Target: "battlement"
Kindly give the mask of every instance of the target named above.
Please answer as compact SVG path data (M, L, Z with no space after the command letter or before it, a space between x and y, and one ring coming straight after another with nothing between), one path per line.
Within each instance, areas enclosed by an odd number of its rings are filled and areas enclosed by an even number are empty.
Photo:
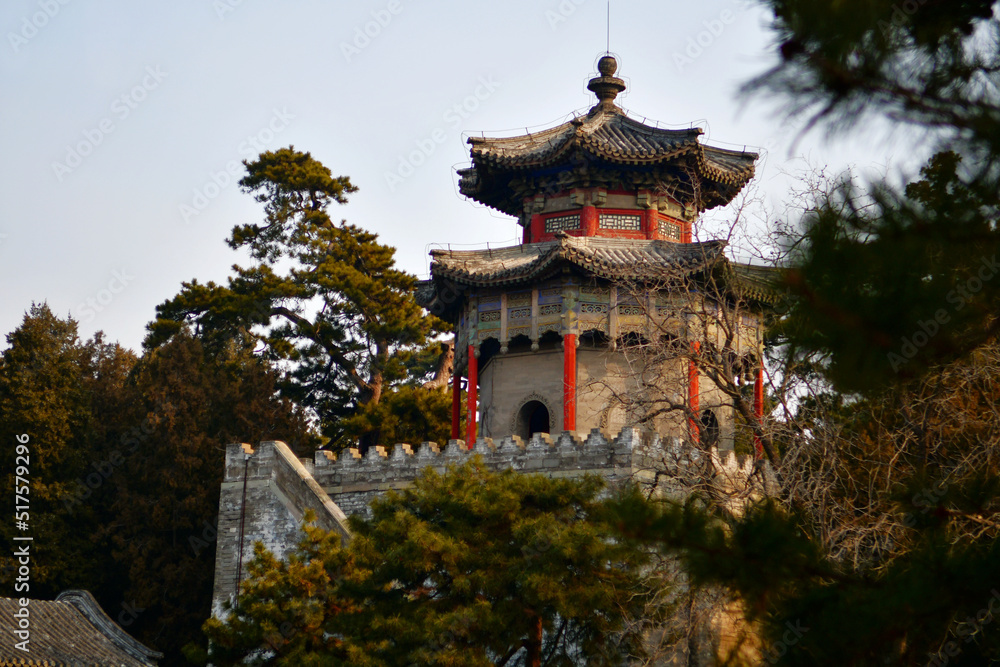
M363 455L354 447L339 454L319 449L312 459L300 459L299 464L337 506L351 494L370 494L408 486L427 466L442 473L451 465L461 464L478 455L488 469L499 471L507 469L565 477L591 473L603 477L611 484L627 480L646 486L657 482L668 495L689 493L696 484L704 485L708 479L721 491L754 490L758 493L768 493L767 487L773 476L764 462L755 462L753 458L736 456L732 451L704 453L678 438L642 435L638 429L626 428L613 438L595 428L588 434L565 432L553 435L539 432L526 441L517 436L500 439L479 438L470 450L463 440L451 440L443 448L433 441L414 445L401 443L389 448L375 445ZM244 468L250 480L269 478L276 457L275 443L262 443L256 452L247 444L232 444L227 449L225 482L242 480ZM351 502L352 508L343 508L347 515L357 513Z
M367 515L371 500L389 490L407 488L428 467L440 472L478 456L490 471L512 470L558 477L575 477L590 473L604 478L610 487L634 482L650 493L680 500L696 491L714 494L738 513L749 499L774 492L774 476L766 462L715 450L706 453L675 437L645 436L636 428L626 428L613 438L596 429L586 435L570 431L552 435L540 433L525 441L516 436L496 440L480 437L470 450L463 440L451 440L443 448L433 442L370 448L364 455L354 448L340 454L319 450L312 459L298 459L283 442L261 442L257 448L239 443L227 445L224 480L221 488L213 614L223 616L222 602L231 598L253 552L253 544L259 540L281 558L298 543L300 526L307 509L315 512L317 525L349 537L347 515Z
M618 438L609 439L596 430L585 436L570 431L553 436L541 432L526 441L516 436L501 439L479 438L470 450L464 440L451 440L443 448L432 442L426 442L416 447L406 444L395 445L390 451L382 447L373 447L363 456L356 450L349 450L336 459L329 453L317 451L313 473L328 493L336 494L396 488L407 485L428 466L442 472L450 465L463 463L478 455L487 468L493 470L513 469L518 471L542 473L554 476L575 476L590 472L604 476L611 481L631 476L645 447L637 431L630 429L621 433Z

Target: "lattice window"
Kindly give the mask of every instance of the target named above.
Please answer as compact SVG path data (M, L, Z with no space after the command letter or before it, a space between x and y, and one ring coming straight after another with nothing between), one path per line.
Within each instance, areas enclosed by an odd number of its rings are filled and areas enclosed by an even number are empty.
M500 311L492 311L480 313L479 322L482 323L499 322L501 318L500 317Z
M521 319L530 318L532 312L530 307L526 308L518 308L509 310L509 319Z
M678 224L671 221L660 220L658 224L659 230L661 237L673 240L681 240L681 226Z
M601 229L641 231L641 216L637 215L608 213L601 213L599 221L599 225Z
M607 304L602 304L582 303L580 307L582 314L606 314L609 308Z
M550 305L541 306L539 310L539 314L544 316L545 315L557 314L561 313L562 309L562 304L552 304Z
M563 230L575 230L580 228L580 215L568 215L566 216L551 217L545 220L545 233L552 233Z
M507 303L508 307L528 306L530 307L532 300L532 296L531 292L520 292L516 293L510 293L507 297Z
M639 316L644 314L644 310L636 297L630 296L619 296L617 307L619 315L626 316Z

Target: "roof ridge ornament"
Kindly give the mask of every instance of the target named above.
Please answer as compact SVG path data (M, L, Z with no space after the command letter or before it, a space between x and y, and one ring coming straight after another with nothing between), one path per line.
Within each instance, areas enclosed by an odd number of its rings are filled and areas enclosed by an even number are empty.
M614 76L618 68L618 63L615 57L609 54L599 58L598 69L601 75L590 80L587 88L598 97L599 103L592 110L617 108L614 102L618 94L626 89L625 81Z

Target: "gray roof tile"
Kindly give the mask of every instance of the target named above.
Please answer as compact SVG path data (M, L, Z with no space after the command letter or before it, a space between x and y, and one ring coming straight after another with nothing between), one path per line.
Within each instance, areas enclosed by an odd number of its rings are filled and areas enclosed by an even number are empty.
M637 240L594 237L576 237L561 232L555 241L488 250L468 251L432 250L431 273L436 278L447 278L461 284L479 286L508 285L541 279L561 262L569 262L605 279L657 280L683 277L710 267L723 258L724 241L684 244L655 240Z
M56 667L153 667L162 654L151 650L128 635L106 615L91 595L85 591L64 591L55 601L43 600L29 600L30 641L28 654L14 647L20 640L14 633L18 626L14 613L21 608L17 599L0 598L0 667L19 665L42 665Z

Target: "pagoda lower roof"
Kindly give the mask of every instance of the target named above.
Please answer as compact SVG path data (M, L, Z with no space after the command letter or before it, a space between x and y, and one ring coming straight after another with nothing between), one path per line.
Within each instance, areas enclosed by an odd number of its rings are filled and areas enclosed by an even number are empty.
M478 287L509 286L541 280L565 264L573 265L592 275L609 280L655 280L683 278L693 273L704 271L723 259L724 241L682 244L668 241L619 239L598 237L577 237L560 232L554 241L487 250L468 251L432 250L431 274L435 278L446 278L458 284Z
M660 285L683 284L688 280L698 283L711 275L720 281L718 288L734 292L763 305L776 303L780 297L777 287L778 269L730 262L724 253L727 243L722 240L693 243L680 243L658 240L638 240L597 237L578 237L559 232L553 241L486 250L468 251L432 250L431 279L420 283L417 290L417 301L433 313L452 322L462 300L455 300L455 294L468 291L523 288L538 284L569 269L578 275L625 284L643 283Z

